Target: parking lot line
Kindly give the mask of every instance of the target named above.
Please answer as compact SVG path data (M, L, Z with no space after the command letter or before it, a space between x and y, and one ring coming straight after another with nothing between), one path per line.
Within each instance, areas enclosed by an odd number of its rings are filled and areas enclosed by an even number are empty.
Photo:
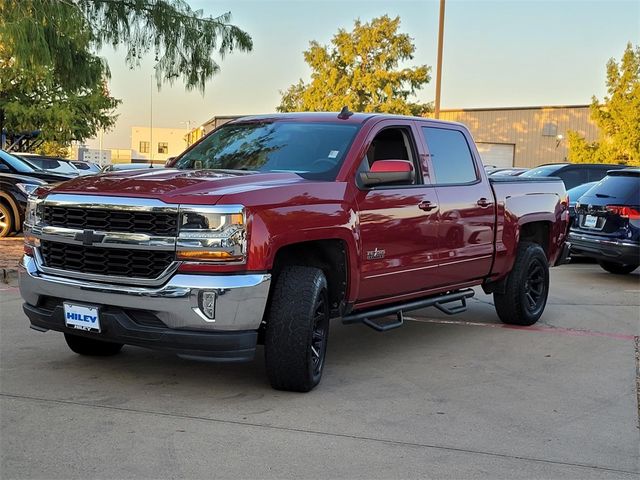
M631 334L624 334L609 332L599 332L587 330L565 328L561 327L541 326L520 326L497 323L491 323L475 322L460 320L451 320L435 318L421 317L410 317L404 316L405 320L410 320L424 323L457 325L509 329L531 332L551 333L570 336L603 337L626 341L633 341L638 337Z

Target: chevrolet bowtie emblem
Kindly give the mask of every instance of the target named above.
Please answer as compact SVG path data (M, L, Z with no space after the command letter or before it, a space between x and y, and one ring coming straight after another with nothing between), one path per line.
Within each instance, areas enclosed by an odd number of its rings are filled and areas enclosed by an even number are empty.
M97 234L92 230L85 230L81 233L76 233L74 237L75 241L81 241L85 245L89 246L95 243L100 243L104 239L105 235Z

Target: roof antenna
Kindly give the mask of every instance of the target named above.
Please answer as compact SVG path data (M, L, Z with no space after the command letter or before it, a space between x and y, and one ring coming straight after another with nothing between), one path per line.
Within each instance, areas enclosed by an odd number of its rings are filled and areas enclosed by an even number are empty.
M348 106L344 106L338 115L338 119L345 120L349 119L353 114L353 112L349 111L349 110Z

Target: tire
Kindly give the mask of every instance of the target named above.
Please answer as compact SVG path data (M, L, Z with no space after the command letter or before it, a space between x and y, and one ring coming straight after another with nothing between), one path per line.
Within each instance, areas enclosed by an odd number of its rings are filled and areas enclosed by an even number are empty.
M535 324L543 313L547 300L549 288L549 269L546 255L540 244L525 242L519 246L514 266L507 279L504 293L494 293L494 302L497 313L501 321L506 324L528 326Z
M65 333L64 336L67 344L73 352L81 355L92 356L110 356L118 354L121 351L123 344L102 341L85 337Z
M639 264L623 264L605 261L598 261L599 265L605 270L613 274L622 275L628 274L632 272L638 268Z
M13 215L10 207L0 202L0 238L7 237L12 231L14 223L13 219Z
M325 360L329 328L329 304L326 278L321 269L311 267L292 266L283 268L278 277L272 293L265 334L265 352L266 372L273 389L300 392L309 392L321 381Z

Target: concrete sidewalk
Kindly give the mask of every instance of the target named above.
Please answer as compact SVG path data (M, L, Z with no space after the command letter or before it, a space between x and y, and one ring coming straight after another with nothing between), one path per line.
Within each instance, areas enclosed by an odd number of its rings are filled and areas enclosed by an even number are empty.
M479 293L465 314L449 318L433 310L416 312L403 328L382 335L363 326L332 325L326 371L321 385L309 395L272 391L265 380L262 357L249 364L221 365L188 362L166 354L126 346L121 355L110 358L83 358L69 352L60 334L30 332L16 288L0 286L0 373L1 405L0 471L4 478L345 478L640 478L640 466L635 339L640 333L640 274L621 277L605 273L596 264L568 265L552 270L552 295L543 320L532 329L505 328L498 323L489 297Z

